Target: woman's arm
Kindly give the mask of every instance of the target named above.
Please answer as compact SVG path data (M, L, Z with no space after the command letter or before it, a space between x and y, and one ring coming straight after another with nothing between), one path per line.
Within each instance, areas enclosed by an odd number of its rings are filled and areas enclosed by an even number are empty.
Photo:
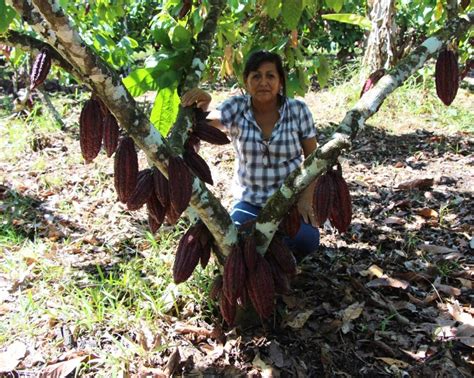
M184 94L181 98L181 103L184 107L197 105L195 106L207 112L212 99L211 95L203 90L198 88L194 88ZM226 129L225 128L220 121L221 117L221 112L218 110L211 110L207 117L208 123L212 126L222 130Z
M305 223L311 223L315 228L317 225L314 215L312 204L315 181L314 181L302 192L298 200L297 206L300 213ZM315 136L310 138L306 139L301 142L305 159L317 148L317 142Z

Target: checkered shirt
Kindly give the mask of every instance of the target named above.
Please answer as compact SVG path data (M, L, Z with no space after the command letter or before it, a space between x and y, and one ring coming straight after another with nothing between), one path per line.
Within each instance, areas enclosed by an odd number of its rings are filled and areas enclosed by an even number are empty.
M254 117L249 95L231 97L217 107L221 112L221 122L229 132L236 152L234 181L232 191L234 198L240 201L245 201L257 206L263 206L269 197L278 189L289 174L303 162L301 141L316 136L316 131L311 112L305 103L295 99L285 98L279 111L280 117L273 130L270 139L264 140L261 130Z

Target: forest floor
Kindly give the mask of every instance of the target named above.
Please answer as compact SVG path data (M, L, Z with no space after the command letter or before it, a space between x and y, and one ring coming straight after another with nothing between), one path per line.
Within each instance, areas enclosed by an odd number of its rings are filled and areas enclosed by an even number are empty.
M278 297L274 317L267 322L234 328L226 326L208 293L217 266L211 263L204 271L199 267L188 282L175 286L170 273L178 240L189 223L185 218L175 226L164 225L154 237L148 232L145 211L130 212L116 200L113 183L113 161L102 154L91 164L85 165L80 154L77 124L82 97L53 94L53 101L66 126L61 131L49 117L47 110L38 106L33 114L10 116L11 97L1 94L0 144L0 377L61 376L109 377L114 376L158 377L171 375L220 376L329 376L472 377L474 340L474 264L473 131L472 94L462 89L452 107L446 108L434 97L433 88L412 87L396 91L361 131L352 148L340 161L353 198L353 220L349 231L341 236L329 226L322 228L320 249L301 263L290 294ZM357 87L346 84L308 95L306 99L318 124L319 140L322 144L357 98ZM201 152L211 166L215 184L211 189L228 208L232 202L229 193L234 155L230 146L216 147L203 144ZM221 90L214 97L223 99L230 94ZM140 154L140 165L146 168L146 159Z

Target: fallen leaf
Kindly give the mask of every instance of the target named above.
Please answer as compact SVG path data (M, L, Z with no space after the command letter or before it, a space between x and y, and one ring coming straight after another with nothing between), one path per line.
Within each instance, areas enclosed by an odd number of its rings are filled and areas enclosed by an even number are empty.
M176 347L175 349L170 356L166 365L165 370L165 374L168 376L172 376L177 367L180 362L181 358L180 353L178 348Z
M468 280L469 279L459 278L455 278L461 283L463 287L467 289L471 289L473 288L472 285L472 281Z
M435 210L427 208L423 208L418 210L417 209L417 214L425 218L438 218L438 212L435 211Z
M446 254L456 252L458 252L454 250L446 247L433 245L425 244L420 244L419 243L418 248L426 252L436 254Z
M285 366L285 357L281 347L280 346L276 341L272 341L269 347L269 356L270 358L273 362L276 367L281 368Z
M441 284L436 284L435 282L435 286L437 290L442 292L451 296L456 296L454 297L461 295L461 290L457 288L453 287L449 285Z
M401 190L409 190L417 188L418 189L427 189L433 186L434 182L434 178L427 178L423 179L417 179L400 183L397 188Z
M366 284L366 287L372 288L383 287L387 287L400 288L404 290L405 290L409 287L409 283L405 281L396 279L389 277L385 276L371 281Z
M399 368L406 368L410 365L409 364L401 360L391 358L387 357L376 357L377 360L380 360L391 366L395 366Z
M25 344L19 341L16 341L9 345L6 351L0 353L0 373L7 373L13 371L18 365L22 359L26 356L27 348Z
M274 377L274 369L269 365L262 360L259 353L258 352L252 362L252 365L260 370L261 372L262 377Z
M384 275L383 270L383 269L378 266L374 264L375 265L372 265L366 270L361 271L358 273L364 277L369 276L374 276L378 278L379 278Z
M457 302L453 303L454 304L447 303L447 309L449 313L456 321L469 325L474 326L474 319L472 315L464 311Z
M388 225L403 225L407 222L403 219L398 217L394 217L393 215L393 217L389 217L384 220L384 223Z
M208 330L208 329L191 325L189 325L182 323L180 323L175 326L175 331L179 334L195 334L201 336L210 337L212 333L212 330Z
M344 310L342 318L343 322L343 324L341 328L342 332L345 334L349 332L351 328L351 321L356 319L362 314L365 304L365 302L359 303L360 302L355 302Z
M314 310L306 310L308 311L301 312L296 315L293 319L287 323L291 328L298 329L302 328L312 314Z
M50 377L59 378L65 378L75 370L80 367L82 362L90 356L82 356L78 357L63 361L44 367L39 374L39 378L52 378Z

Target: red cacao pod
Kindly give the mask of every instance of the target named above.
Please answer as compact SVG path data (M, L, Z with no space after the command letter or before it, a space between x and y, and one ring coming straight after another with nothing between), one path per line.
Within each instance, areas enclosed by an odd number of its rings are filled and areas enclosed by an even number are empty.
M223 283L223 293L231 303L235 303L237 299L241 294L244 287L245 287L246 269L243 255L242 251L239 246L234 246L231 252L227 258L224 266Z
M257 255L257 259L258 259L255 271L253 273L249 273L247 277L247 287L249 296L256 311L260 316L261 318L265 319L271 316L274 308L274 302L275 290L273 278L270 266L266 259L259 255Z
M133 139L129 137L123 137L120 141L114 159L114 182L119 201L123 203L126 203L130 195L136 187L138 172L138 159L134 144Z
M127 201L127 208L132 211L137 210L140 208L148 201L152 194L154 195L153 178L153 171L150 169L146 169L138 173L137 179L137 183L134 190L130 195Z
M106 152L107 157L111 157L116 150L117 149L120 131L117 121L113 115L109 112L104 116L103 121L103 142L104 148Z
M193 178L182 158L178 156L174 156L169 159L168 174L169 182L169 193L170 201L177 213L181 214L188 206L191 198Z
M30 90L34 89L43 83L47 76L50 70L51 66L51 55L48 48L44 47L46 48L42 48L38 55L37 55L33 64L32 69L30 75Z
M230 141L225 133L203 121L197 123L193 128L193 134L202 140L212 144L220 145L224 145L230 143Z
M435 73L436 91L438 96L445 105L449 105L455 100L459 85L459 78L458 57L456 53L448 49L444 49L439 53L435 69Z
M103 132L103 127L102 123L103 119L100 109L99 103L92 99L90 99L85 102L80 115L80 142L81 152L86 162L87 163L91 162L98 154L101 148Z

